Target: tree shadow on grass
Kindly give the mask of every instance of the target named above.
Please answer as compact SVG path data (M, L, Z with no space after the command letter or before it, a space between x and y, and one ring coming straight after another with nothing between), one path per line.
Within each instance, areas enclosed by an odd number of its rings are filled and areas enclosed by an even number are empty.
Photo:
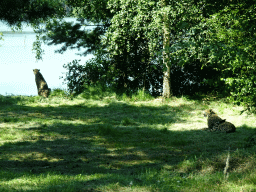
M0 118L17 118L13 121L5 122L2 128L10 123L15 124L33 120L37 123L20 127L13 128L17 132L21 131L19 139L4 143L0 148L0 155L1 179L8 181L24 176L31 177L31 176L46 177L46 175L56 175L60 178L58 182L47 184L43 182L38 184L37 190L45 191L66 189L71 186L73 191L84 190L90 190L116 184L122 187L128 187L132 184L139 186L149 187L153 184L160 186L158 176L162 169L168 167L173 171L183 160L194 158L212 158L226 152L230 147L231 151L238 149L243 149L249 136L256 132L252 129L244 126L238 127L237 132L230 134L214 133L198 130L190 130L176 131L168 129L169 124L186 122L186 115L193 111L193 107L188 105L183 108L166 106L153 107L145 106L134 106L122 103L111 103L105 106L63 106L56 108L32 107L22 106L19 111L2 111ZM147 178L148 170L154 170L153 178ZM3 190L8 190L10 186L2 187ZM156 126L167 124L167 125L159 128ZM181 174L190 174L183 170ZM62 177L73 181L65 181ZM82 179L76 178L81 174ZM37 121L44 120L42 124Z
M187 110L191 111L194 109L189 105L183 105L181 110L180 106L172 107L167 105L157 106L135 106L124 103L118 103L114 102L104 106L97 106L99 105L91 106L81 105L81 104L72 106L64 105L56 107L49 106L45 107L36 107L20 106L16 105L0 109L0 122L4 122L6 123L11 122L15 123L40 119L45 120L51 120L55 119L62 120L77 120L86 121L93 118L97 119L103 123L120 124L121 120L125 118L132 120L137 123L141 123L160 124L172 123L185 120L186 119L181 117L185 114L189 114Z

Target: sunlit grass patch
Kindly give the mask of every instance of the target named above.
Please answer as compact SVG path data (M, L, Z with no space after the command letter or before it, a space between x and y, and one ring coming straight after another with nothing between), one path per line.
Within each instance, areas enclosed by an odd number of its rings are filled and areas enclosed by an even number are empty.
M1 185L0 189L4 191L31 191L29 190L36 191L66 191L64 192L84 190L85 191L93 188L97 186L96 184L98 184L97 179L101 180L105 180L103 179L109 175L98 174L91 176L85 175L87 174L69 175L62 175L61 173L53 172L49 172L46 174L42 174L36 175L28 173L21 175L13 173L14 174L9 174L9 172L0 174L8 181L5 182L1 182ZM91 182L93 184L90 189L90 187ZM9 178L11 179L6 179Z

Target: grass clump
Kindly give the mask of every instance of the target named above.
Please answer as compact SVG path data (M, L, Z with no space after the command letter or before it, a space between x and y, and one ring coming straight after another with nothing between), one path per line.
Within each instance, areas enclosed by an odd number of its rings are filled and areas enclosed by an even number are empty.
M65 90L58 88L51 90L50 97L67 98L69 95L69 93Z
M122 118L121 125L127 126L130 125L135 125L135 122L131 119L127 117L123 119Z
M117 96L116 95L111 89L104 87L103 87L99 85L100 86L87 86L85 91L79 95L81 97L85 99L101 100L107 97L109 98Z
M188 98L150 99L141 92L134 96L127 97L123 100L110 94L100 97L91 95L86 99L80 95L71 100L60 91L54 91L50 98L15 96L1 98L5 103L0 110L0 191L112 191L233 191L254 191L256 180L255 114L240 114L241 108L233 105L216 100L208 101L207 105L203 100L192 100ZM207 124L207 120L203 116L203 111L211 107L220 117L232 123L237 127L237 132L229 134L203 131Z
M25 96L6 96L0 95L0 105L10 105L15 104L22 100L24 97Z
M118 99L124 101L148 101L154 99L147 91L142 90L138 90L138 91L129 95L128 95L124 93L120 96L118 96Z
M103 125L99 125L98 127L98 131L99 135L106 136L114 136L114 137L118 135L118 131L113 128L110 124L107 124Z
M143 90L139 90L134 94L132 95L131 100L132 101L148 101L153 99L153 97L147 92Z

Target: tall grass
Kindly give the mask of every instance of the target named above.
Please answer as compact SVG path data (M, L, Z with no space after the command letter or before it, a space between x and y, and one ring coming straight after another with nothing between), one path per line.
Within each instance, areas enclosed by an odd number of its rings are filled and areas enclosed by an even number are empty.
M88 86L84 92L79 95L81 97L85 99L103 100L102 99L107 97L109 98L112 97L116 97L116 94L110 89L105 87L99 86L91 87L93 86Z
M88 86L86 90L78 96L85 99L89 99L98 100L107 99L107 100L115 98L114 99L125 101L143 101L152 100L153 98L148 92L143 90L139 90L136 92L130 95L128 95L124 93L121 95L116 95L116 93L111 90L111 89L99 86L93 87Z
M117 97L117 99L124 101L147 101L155 99L146 91L142 90L138 90L138 91L132 94L130 95L132 96L128 96L128 95L124 93L120 96Z
M59 90L52 92L49 98L17 96L7 97L1 96L0 121L0 191L156 191L256 191L256 173L256 152L255 114L240 114L242 108L219 100L191 100L185 97L164 100L152 98L145 93L141 91L130 97L126 96L122 99L112 93L84 93L77 97L71 98ZM238 130L234 133L228 134L202 131L206 126L206 120L203 116L203 109L213 108L219 116L235 124Z

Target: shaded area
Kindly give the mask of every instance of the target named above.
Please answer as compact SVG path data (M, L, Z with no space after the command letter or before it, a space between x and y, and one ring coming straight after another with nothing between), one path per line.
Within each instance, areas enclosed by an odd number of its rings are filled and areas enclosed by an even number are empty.
M75 179L71 181L58 181L62 185L56 184L43 185L39 187L42 191L52 190L55 186L57 190L64 189L69 186L73 186L73 190L93 190L116 183L120 186L129 187L132 180L133 185L146 187L155 184L158 188L160 185L158 176L163 169L174 171L179 170L178 174L185 178L192 171L187 168L179 168L180 164L187 159L202 158L200 159L213 158L226 153L230 147L231 152L241 149L254 147L248 144L256 131L245 126L237 127L237 132L230 134L214 133L203 131L199 129L183 130L176 131L171 128L176 123L188 123L189 117L194 110L194 106L186 105L171 107L167 105L151 106L141 104L137 106L120 102L110 102L103 105L84 104L70 105L39 107L8 105L0 109L0 131L1 139L0 154L1 180L15 180L25 175L32 176L45 177L50 174L62 176L75 177L80 174L91 179L83 180ZM214 168L221 171L225 165L225 162L220 162L217 157L215 163L210 163ZM150 179L144 178L149 170L153 170L155 176ZM232 161L230 166L233 170L239 166L239 162ZM199 161L197 170L203 169ZM95 178L89 176L95 175L102 175ZM10 189L2 186L3 190Z

